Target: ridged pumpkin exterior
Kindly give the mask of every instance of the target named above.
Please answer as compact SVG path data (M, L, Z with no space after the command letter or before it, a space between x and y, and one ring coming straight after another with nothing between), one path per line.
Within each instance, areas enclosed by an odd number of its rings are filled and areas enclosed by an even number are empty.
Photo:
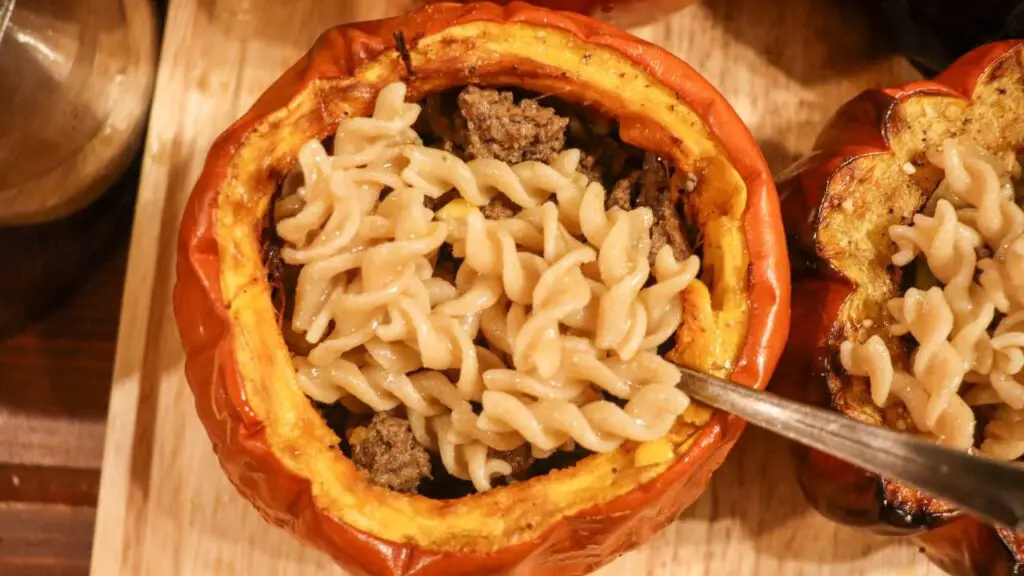
M405 80L411 101L437 91L468 84L515 86L591 104L619 120L623 140L697 169L719 170L707 180L738 186L746 195L736 220L746 260L742 282L746 329L729 373L734 381L759 389L765 386L781 353L789 321L789 271L778 201L769 170L751 134L719 93L686 64L659 48L590 18L516 3L507 6L432 4L406 16L331 29L214 143L181 222L174 307L197 411L228 478L265 518L325 552L353 573L378 575L585 574L647 540L700 495L745 426L741 419L715 412L688 438L677 459L648 477L638 472L627 490L612 471L585 464L484 493L446 502L401 495L369 485L340 452L329 453L329 445L337 440L294 385L286 347L273 326L273 308L258 242L274 187L295 164L295 151L306 138L325 138L345 115L368 115L375 94L387 81ZM607 498L536 519L516 520L526 507L552 505L552 486L569 487L591 472L581 492L602 494L594 482L607 481ZM693 139L688 145L662 121L685 108L692 116ZM629 97L629 85L651 95L649 103ZM337 473L313 475L311 463L329 467ZM622 94L601 88L601 83L623 85ZM481 528L470 523L476 515L490 519ZM599 462L617 462L625 456L612 454ZM621 77L607 78L608 70L621 70ZM406 55L396 49L396 39L406 46Z
M933 81L923 81L865 92L843 106L820 133L813 152L779 177L784 220L794 265L792 323L800 328L791 335L778 374L779 389L790 396L870 421L876 411L869 401L848 392L851 384L838 362L838 343L856 331L858 322L871 315L857 316L850 310L882 310L881 305L850 304L871 291L863 289L873 274L856 272L860 264L882 275L883 252L863 254L860 263L853 262L855 250L840 245L857 239L835 237L834 223L845 209L851 219L871 220L861 234L892 246L885 231L889 223L907 222L937 186L941 173L924 161L924 149L939 145L945 137L965 135L990 148L1021 150L1024 141L1024 117L1016 114L1024 108L1024 42L1014 41L983 46L961 58ZM910 487L877 476L810 449L796 448L798 479L811 505L830 519L882 533L911 535L932 560L952 575L1017 574L1024 569L1020 537L991 528ZM873 220L868 205L889 207L891 218Z

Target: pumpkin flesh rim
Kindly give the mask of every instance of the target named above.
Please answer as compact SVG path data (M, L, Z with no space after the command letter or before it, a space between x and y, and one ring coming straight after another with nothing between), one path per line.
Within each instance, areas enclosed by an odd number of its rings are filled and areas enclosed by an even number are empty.
M230 166L224 173L204 175L218 184L216 220L212 225L218 246L221 286L206 288L229 304L230 349L217 352L237 356L237 373L228 376L241 381L238 389L227 389L251 426L250 432L266 443L288 471L308 481L317 507L340 522L388 540L413 543L431 549L486 550L533 538L564 516L605 512L609 499L624 508L650 498L651 492L664 490L668 477L678 477L710 459L724 439L730 446L742 426L730 417L715 413L706 427L684 439L680 457L671 467L676 474L661 474L669 465L654 467L611 490L605 485L592 489L593 498L567 506L552 496L551 482L527 482L518 490L504 489L447 503L397 495L377 488L366 491L360 501L333 502L328 492L332 485L360 481L335 472L328 459L307 467L295 463L309 456L310 446L327 447L337 441L303 396L306 410L276 410L278 397L266 403L260 394L275 387L295 393L294 386L282 386L291 375L287 352L279 333L269 329L273 316L265 274L256 255L253 224L266 209L270 194L260 194L249 175ZM786 325L778 314L788 306L788 284L777 274L785 265L778 259L781 231L764 163L748 134L738 133L744 178L757 184L753 205L746 211L740 206L736 217L745 220L722 234L744 244L752 233L767 234L751 265L754 279L747 279L745 266L741 286L763 277L763 282L751 284L761 297L756 322L740 343L745 348L738 361L737 380L760 388L777 360L779 336L785 337ZM247 156L253 133L264 137L273 124L285 121L312 128L305 137L326 135L316 121L318 113L335 118L353 110L337 110L347 94L365 114L370 97L386 80L400 77L403 69L396 52L358 68L366 83L326 80L310 82L287 106L255 123L228 153L233 164L251 161L273 177L281 176L280 166ZM550 75L550 66L537 68L537 77L522 78L531 61L494 57L495 39L480 45L492 60L475 64L474 81L487 84L513 84L528 88L550 87L580 71L576 70ZM532 518L509 518L508 508L487 510L487 501L502 493L520 492L534 500L552 499L559 505ZM746 185L712 138L704 139L709 156L698 156L717 177L707 179L730 191L729 185ZM694 160L680 153L683 143L647 122L638 122L632 137L671 157ZM621 59L623 68L636 74L638 67L614 50L581 42L576 36L553 29L518 25L532 34L588 46L589 54ZM453 58L417 61L420 47L431 45L423 37L411 51L416 72L428 70L431 63L451 67ZM281 446L275 435L286 430L305 441L300 445ZM670 105L689 114L706 131L702 118L678 97ZM472 25L505 33L510 27L476 22ZM450 57L454 38L447 34L439 43ZM646 72L636 75L651 81L643 90L662 85ZM408 530L409 519L422 521L422 530ZM704 109L722 106L722 101L699 102ZM562 87L586 86L578 76ZM243 199L242 206L228 206L224 198ZM266 375L277 384L261 391ZM503 64L511 66L500 75L492 72ZM468 36L471 44L482 35L479 30ZM340 478L346 482L326 483L323 478ZM202 268L196 255L191 266ZM647 487L636 490L638 485L650 481ZM631 120L644 120L647 112ZM566 476L581 477L578 470ZM709 300L716 297L713 284ZM770 334L773 325L782 329ZM201 181L197 189L211 184ZM684 450L692 442L694 450Z
M295 431L288 431L291 417L307 421L313 405L280 394L293 387L297 390L290 362L284 363L280 354L259 357L254 352L251 362L240 361L250 405L267 425L268 444L283 462L312 483L315 501L347 524L388 539L418 542L433 548L464 548L474 543L501 546L504 534L528 538L562 516L597 505L628 492L663 472L673 461L637 469L631 463L634 446L626 446L611 453L590 455L570 469L556 471L516 484L446 502L396 493L370 485L336 449L337 439L320 422L297 422ZM230 298L229 312L241 329L236 334L236 349L241 358L259 346L249 335L266 340L269 325L276 326L276 318L266 316L266 306L257 304L252 296L269 303L269 283L255 281L246 265L234 270L230 265L222 270L222 292ZM236 227L250 231L252 222L237 214L231 200L222 198L219 211L230 216L220 221L221 248L227 252L251 252L237 244ZM470 51L483 38L492 37L486 48L500 52L497 41L482 23L447 29L437 41L449 54L457 50L450 39L471 38ZM402 66L393 58L368 64L356 72L355 82L381 86L402 72ZM424 38L410 52L414 69L431 78L425 69L438 59L429 59L433 38ZM696 428L680 431L674 444L683 453L695 438ZM484 71L491 63L476 63L482 84L504 83ZM535 85L532 78L524 78L520 86L536 91L547 83L542 76ZM591 56L595 70L601 68L599 56L612 56L596 50ZM260 393L254 388L269 373L275 376ZM419 85L414 77L405 79L414 93L419 94ZM516 65L521 75L531 64L519 61ZM630 84L620 77L620 89L628 93ZM252 215L261 221L269 205ZM509 40L509 26L502 26L503 40ZM707 236L704 245L712 247L717 243ZM719 360L720 364L731 365L733 357ZM467 535L452 542L450 533ZM745 199L745 188L732 197ZM573 52L553 50L562 57ZM698 424L705 424L709 414L705 413ZM332 86L321 86L322 92L331 92ZM292 456L301 446L302 458ZM255 245L255 235L250 235L248 244ZM517 505L526 500L533 504L528 507ZM554 33L545 31L549 43ZM341 102L332 98L327 106ZM437 84L426 89L436 92Z

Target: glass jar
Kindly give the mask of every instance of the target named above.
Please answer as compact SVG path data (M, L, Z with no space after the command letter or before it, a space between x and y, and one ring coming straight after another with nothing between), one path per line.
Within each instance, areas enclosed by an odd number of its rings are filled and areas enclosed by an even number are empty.
M99 196L127 166L140 143L149 106L156 63L156 20L151 0L0 0L0 215L0 225L30 224L56 219L80 209Z

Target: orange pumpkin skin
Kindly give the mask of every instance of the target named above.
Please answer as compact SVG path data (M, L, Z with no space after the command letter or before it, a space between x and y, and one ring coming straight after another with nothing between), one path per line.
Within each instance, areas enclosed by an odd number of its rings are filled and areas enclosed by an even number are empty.
M350 77L361 64L395 50L395 34L400 32L411 42L458 24L479 21L524 25L561 30L583 41L615 51L680 95L706 122L746 184L749 199L743 217L743 234L748 244L750 309L747 335L731 377L735 381L761 390L775 367L789 327L789 271L778 201L769 170L752 136L720 94L685 64L663 50L587 17L541 9L520 3L504 6L483 3L467 5L430 5L404 17L332 28L256 102L252 109L216 140L187 206L181 226L178 249L177 280L173 295L175 314L186 357L186 373L199 414L227 476L268 522L285 528L326 553L352 573L427 576L482 574L584 574L647 540L700 495L745 426L740 419L716 412L701 430L689 451L657 478L613 500L558 520L539 537L486 552L440 551L383 539L354 528L317 506L310 482L290 471L268 446L266 426L251 406L231 335L235 330L220 285L222 255L214 233L218 192L228 177L229 163L265 117L283 108L322 78ZM660 134L639 130L639 139L658 140Z
M904 107L921 98L949 98L966 104L972 101L980 82L992 82L1010 67L1019 68L1024 59L1024 42L1014 41L983 46L963 57L933 81L914 82L892 88L868 91L842 106L818 137L813 152L779 177L783 216L794 266L792 323L801 328L792 333L777 373L778 389L787 395L817 405L850 413L849 401L835 390L836 374L842 371L837 359L837 347L852 319L844 318L842 308L858 287L838 269L830 258L830 247L822 243L822 224L827 212L839 210L838 188L870 184L849 184L859 178L867 179L864 168L887 153L905 161L894 149L902 134L907 132ZM1024 550L1019 536L986 525L916 491L813 450L797 447L795 451L798 480L810 504L824 515L842 523L867 528L883 534L910 534L931 560L951 574L1017 574L1024 569ZM875 197L880 206L893 200Z

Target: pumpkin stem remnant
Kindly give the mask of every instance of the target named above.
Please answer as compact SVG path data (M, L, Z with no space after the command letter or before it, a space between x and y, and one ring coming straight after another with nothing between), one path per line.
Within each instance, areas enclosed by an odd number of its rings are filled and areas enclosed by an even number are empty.
M403 31L396 31L393 35L396 45L396 49L399 53L404 64L410 76L415 75L415 72L412 65L411 57Z

